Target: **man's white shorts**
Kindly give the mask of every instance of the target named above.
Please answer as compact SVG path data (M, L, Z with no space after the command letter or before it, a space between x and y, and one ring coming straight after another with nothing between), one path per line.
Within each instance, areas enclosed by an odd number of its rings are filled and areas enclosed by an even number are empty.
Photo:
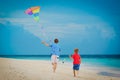
M59 56L55 55L52 55L51 58L51 62L54 63L58 63L59 59Z

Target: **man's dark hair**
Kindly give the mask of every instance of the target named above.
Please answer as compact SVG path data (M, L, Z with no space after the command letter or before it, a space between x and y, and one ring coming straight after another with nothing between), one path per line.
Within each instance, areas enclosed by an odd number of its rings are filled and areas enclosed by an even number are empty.
M54 39L54 42L57 43L60 41L58 39Z

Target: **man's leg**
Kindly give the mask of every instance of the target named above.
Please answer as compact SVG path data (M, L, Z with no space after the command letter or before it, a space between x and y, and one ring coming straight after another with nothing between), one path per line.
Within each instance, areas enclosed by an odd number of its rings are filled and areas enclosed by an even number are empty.
M54 63L54 72L55 72L57 67L57 63Z
M53 72L55 72L57 67L57 63L52 63L53 68Z
M54 67L54 63L52 63L53 72L55 72Z

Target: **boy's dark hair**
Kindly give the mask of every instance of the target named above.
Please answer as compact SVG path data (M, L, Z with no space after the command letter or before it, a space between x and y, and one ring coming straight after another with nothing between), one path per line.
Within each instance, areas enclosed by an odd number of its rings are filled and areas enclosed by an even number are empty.
M74 51L76 53L78 53L79 49L77 48L75 48Z
M57 43L60 41L58 39L54 39L54 42Z

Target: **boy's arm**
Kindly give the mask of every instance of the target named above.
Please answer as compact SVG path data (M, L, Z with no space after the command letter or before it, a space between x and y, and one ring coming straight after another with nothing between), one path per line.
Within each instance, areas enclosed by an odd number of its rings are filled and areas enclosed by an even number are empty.
M49 47L50 45L44 41L41 43L44 44L44 45Z

